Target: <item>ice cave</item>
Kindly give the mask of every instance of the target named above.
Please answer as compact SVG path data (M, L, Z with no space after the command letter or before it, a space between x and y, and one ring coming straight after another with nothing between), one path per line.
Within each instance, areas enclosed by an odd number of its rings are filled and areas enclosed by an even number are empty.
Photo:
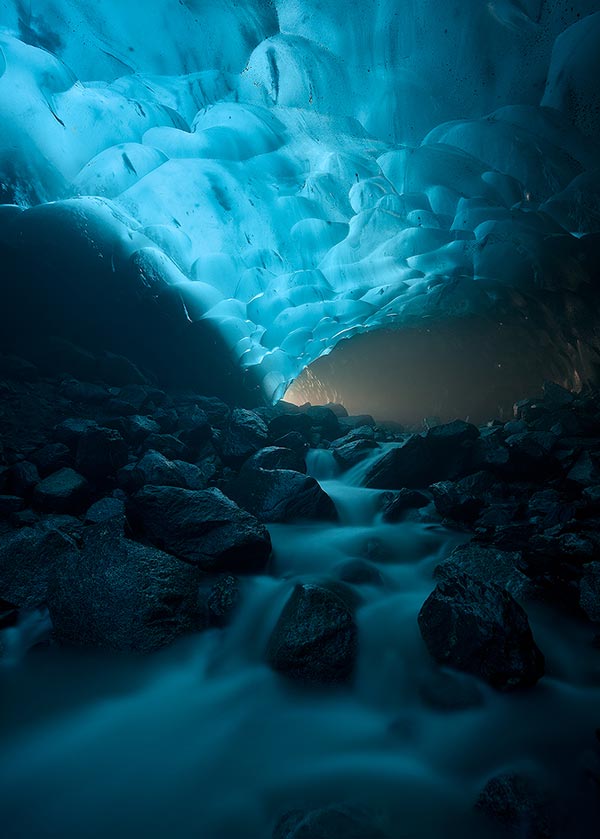
M600 814L600 1L584 0L0 0L0 686L4 756L0 758L0 819L6 839L131 837L193 839L592 839Z

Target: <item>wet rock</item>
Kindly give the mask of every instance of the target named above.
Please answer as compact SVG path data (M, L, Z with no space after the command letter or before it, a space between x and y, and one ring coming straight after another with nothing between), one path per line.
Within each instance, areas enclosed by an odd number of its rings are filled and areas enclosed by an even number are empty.
M549 451L556 439L551 435L547 436L528 432L512 435L506 439L505 443L509 451L510 456L508 469L513 478L523 478L529 481L540 481L560 475L561 469L558 461Z
M358 439L335 447L333 451L334 457L343 469L350 469L361 461L379 447L378 443L374 440L364 439Z
M271 446L262 449L250 457L248 461L244 464L244 469L249 468L257 468L271 470L283 469L301 473L306 473L306 464L304 458L299 452L292 449L275 446Z
M270 537L262 524L215 488L199 491L163 486L146 486L132 497L126 504L127 517L135 533L160 548L207 571L260 572L266 567L271 551Z
M43 510L50 512L64 513L77 515L85 510L90 497L90 487L87 481L81 474L70 468L64 468L42 480L36 487L33 496L34 504Z
M91 428L81 435L78 442L76 456L76 469L85 476L91 479L101 479L113 475L128 462L128 446L118 431L108 428Z
M481 438L475 441L471 450L472 466L474 470L490 471L497 474L503 475L507 470L510 460L510 454L509 449L505 446L500 434L496 433Z
M0 519L8 519L14 514L22 510L25 502L21 496L7 495L0 495Z
M148 390L145 386L136 384L131 384L120 388L117 394L110 399L106 405L106 410L109 414L120 417L132 416L136 415L143 414L145 408L150 409L151 397Z
M471 448L480 435L479 429L470 423L459 420L451 422L433 427L427 433L425 439L430 457L435 465L436 480L454 480L465 474L469 469L471 461Z
M218 443L217 450L223 461L228 465L239 467L251 456L266 446L268 433L266 424L257 413L243 409L234 409L230 416L221 439Z
M583 451L567 474L567 480L581 487L586 488L600 483L600 471L595 460L588 451Z
M200 468L184 461L170 461L158 452L149 450L138 463L132 468L127 467L119 472L119 483L127 491L135 491L148 484L159 486L170 486L188 489L204 489L207 482L206 476Z
M65 443L51 443L40 448L31 455L31 460L37 468L41 477L45 477L61 469L72 465L72 458L70 449Z
M9 474L9 488L12 493L23 498L29 498L35 487L40 481L40 476L37 468L34 463L26 461L22 461L10 467Z
M118 431L125 440L132 446L138 446L150 435L158 435L161 429L159 423L154 420L150 417L142 415L133 415L126 417L118 418L107 423L112 428Z
M431 498L424 493L417 490L402 489L397 493L392 494L384 500L383 510L382 510L384 522L394 523L402 520L407 511L414 509L421 509L429 505Z
M534 641L525 612L507 591L494 583L486 583L462 572L453 578L441 580L420 611L418 621L420 630L431 655L438 662L473 674L485 680L497 689L508 690L533 686L544 673L544 659Z
M56 442L64 444L72 451L76 450L78 444L81 437L88 431L99 428L97 422L90 419L70 418L60 423L54 428L53 435Z
M111 522L87 528L83 549L79 555L71 554L52 570L48 590L48 606L55 636L61 642L79 646L148 652L164 647L183 634L202 628L204 624L198 594L201 575L198 569L154 548L124 538L118 526Z
M61 394L73 402L91 405L101 405L109 399L110 393L106 387L87 382L81 382L74 379L62 383L60 390Z
M271 420L268 425L268 431L269 439L274 442L279 440L278 445L281 445L281 438L291 433L295 433L301 437L305 444L310 437L312 426L311 418L305 413L288 413L278 415Z
M201 449L203 445L212 439L212 429L208 418L205 412L196 407L192 416L184 417L180 416L180 421L182 426L181 439L191 451L197 451Z
M531 581L520 569L522 557L521 553L517 551L503 551L492 545L486 545L475 542L471 542L464 545L457 546L449 557L437 566L434 573L437 580L446 580L450 582L462 573L484 583L493 583L505 589L515 598L522 599L532 595L534 591Z
M363 414L361 415L353 415L339 418L339 422L342 429L357 429L366 426L375 427L376 423L373 417L367 414Z
M206 605L208 612L208 621L210 626L222 627L227 625L231 620L239 603L240 597L240 586L239 581L235 576L228 574L221 577L213 584L208 593L206 601Z
M337 516L335 505L316 480L301 473L289 470L243 469L238 477L229 483L226 488L226 493L241 507L264 522L286 522L306 520L335 520Z
M425 488L436 480L437 471L428 446L424 438L418 435L412 435L405 443L388 451L372 465L364 481L364 486L375 489Z
M489 780L482 791L476 803L476 809L482 812L488 818L506 831L507 835L524 839L549 839L552 835L545 813L541 797L531 782L526 778L517 774L503 774Z
M579 593L579 603L582 610L591 621L600 622L600 561L595 561L584 566L584 572L580 582Z
M179 423L179 417L176 410L173 408L162 408L152 413L153 418L159 425L161 433L166 434L172 434L178 429Z
M94 503L86 512L84 520L85 524L101 524L115 518L124 518L125 514L125 505L124 501L118 498L110 497L106 497Z
M288 448L303 456L308 449L308 444L305 437L301 434L293 431L286 434L282 437L273 441L273 446L280 448Z
M473 522L479 515L484 504L482 500L462 491L453 483L449 481L434 483L429 488L433 496L435 507L440 515L460 522Z
M64 562L65 557L76 550L75 542L55 529L40 525L35 527L25 527L0 540L0 590L3 596L22 610L33 610L46 602L49 576L54 567Z
M338 417L334 411L327 407L323 406L311 406L305 411L311 423L311 430L315 432L323 439L331 441L341 436L344 432L341 428Z
M546 381L543 385L543 401L546 406L552 409L558 407L571 406L575 401L576 395L554 382L550 381Z
M142 451L155 451L167 459L172 461L184 458L187 447L180 439L173 435L169 434L150 434L144 440L142 446Z
M334 805L310 811L293 810L281 817L274 830L272 839L386 839L386 835L377 825L373 816L357 808L344 805Z
M313 585L297 585L288 600L270 638L267 651L267 661L273 669L296 681L322 685L338 684L350 681L353 675L357 656L357 628L351 611L337 595L327 589Z

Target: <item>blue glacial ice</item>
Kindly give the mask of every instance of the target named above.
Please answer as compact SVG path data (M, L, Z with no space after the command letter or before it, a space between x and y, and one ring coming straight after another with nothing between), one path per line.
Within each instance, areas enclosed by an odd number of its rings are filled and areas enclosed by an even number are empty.
M267 399L279 399L301 371L344 339L359 333L493 308L501 301L543 300L591 284L582 259L600 231L598 78L600 19L597 2L559 3L542 0L420 0L363 0L352 5L331 0L188 0L184 2L105 0L92 4L72 0L0 1L0 240L34 250L52 244L66 255L76 239L87 243L86 256L126 283L133 272L158 306L173 306L182 324L209 324L235 366L247 372ZM565 329L574 367L598 350Z

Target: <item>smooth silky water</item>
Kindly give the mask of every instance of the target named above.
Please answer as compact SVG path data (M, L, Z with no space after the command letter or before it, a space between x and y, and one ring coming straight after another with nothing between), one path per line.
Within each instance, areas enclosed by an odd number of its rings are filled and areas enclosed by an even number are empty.
M0 806L5 833L10 839L40 837L172 836L211 839L269 839L277 816L289 809L345 801L371 808L394 837L477 837L493 835L472 809L484 781L502 770L524 770L552 788L565 785L565 776L584 786L599 769L593 734L600 721L600 670L588 630L540 607L531 612L534 635L547 657L547 676L532 692L504 696L480 685L483 701L478 707L461 711L435 711L421 699L420 686L436 672L418 632L417 613L433 586L432 569L465 537L424 519L390 525L380 522L376 511L379 492L358 487L367 462L339 476L331 452L319 451L309 455L309 469L332 496L341 515L339 524L272 525L273 550L272 576L244 580L242 605L229 629L206 632L150 657L97 654L57 648L38 648L2 671ZM262 659L269 634L294 583L337 579L340 565L357 557L375 563L383 584L356 586L363 602L358 611L360 650L355 684L347 689L308 690L290 683L270 671ZM570 796L577 807L577 789Z

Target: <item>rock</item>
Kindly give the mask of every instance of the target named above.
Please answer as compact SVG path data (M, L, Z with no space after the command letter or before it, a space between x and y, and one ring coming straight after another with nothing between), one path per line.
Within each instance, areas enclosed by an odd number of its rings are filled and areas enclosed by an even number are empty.
M481 707L483 703L483 696L479 687L471 678L455 673L437 671L427 675L421 682L419 686L419 694L422 701L432 709L442 711L458 711Z
M93 405L101 405L109 399L110 393L106 387L87 382L83 382L73 379L62 383L60 390L62 396L73 402Z
M549 436L527 432L509 436L505 442L509 452L509 473L514 478L522 478L529 481L541 481L557 476L561 471L559 463L555 457L550 454L549 449L555 441L553 434Z
M115 518L124 518L125 514L125 504L123 500L112 497L106 497L94 503L86 512L84 520L85 524L101 524Z
M581 609L591 621L600 622L600 561L595 561L584 566L584 572L580 582L579 592L580 590L579 602Z
M47 477L36 486L33 497L34 504L45 511L78 515L85 510L90 496L90 486L82 475L70 468L64 468Z
M98 425L94 420L88 419L71 418L63 421L54 428L53 435L56 442L64 444L72 451L76 450L80 439L87 431L97 429Z
M324 406L311 406L306 410L306 414L309 418L311 423L311 430L317 432L321 438L330 441L334 440L342 435L344 432L340 425L339 419L335 412L329 408Z
M510 459L510 453L504 442L498 433L494 433L474 441L471 453L473 470L477 470L490 471L496 474L503 475L508 467Z
M588 451L583 451L567 474L567 480L581 487L587 488L600 483L600 470Z
M459 446L463 443L475 440L480 436L480 431L475 425L461 420L456 420L451 422L434 426L428 430L425 438L431 446L433 451L438 450L445 453L450 447L455 447Z
M507 831L507 835L524 839L548 839L552 836L541 798L531 782L523 776L512 773L497 776L488 781L474 806L492 821Z
M379 447L378 443L374 440L364 439L360 439L345 443L343 446L336 446L333 451L334 457L343 469L349 469L357 464Z
M358 631L352 614L344 602L333 592L315 585L296 585L282 612L269 641L266 658L272 668L290 678L301 682L325 685L349 682L353 676L357 655Z
M199 409L203 411L207 418L211 426L220 427L224 427L231 412L230 408L222 401L216 397L196 396L195 402Z
M37 468L41 477L45 477L61 469L72 465L72 458L70 449L65 443L54 443L46 445L34 452L31 456L31 460Z
M551 408L558 407L571 406L575 400L575 395L555 382L547 381L543 385L543 401L545 405Z
M428 446L424 438L418 435L412 435L405 443L388 451L371 466L364 481L364 486L375 489L425 488L435 481L437 472L435 464L432 460Z
M26 509L17 512L13 512L10 517L10 523L14 528L35 527L40 520L40 516L32 510Z
M5 519L9 518L14 514L19 512L23 509L24 501L21 496L7 495L0 495L0 519Z
M362 415L355 415L338 418L342 431L345 429L357 429L361 427L368 426L375 427L376 423L374 419L371 415L364 414Z
M181 434L181 439L191 451L197 451L201 449L203 445L212 439L212 429L207 416L205 412L196 407L193 418L190 418L187 422L183 423L183 430Z
M91 428L81 435L78 442L76 456L76 469L87 478L94 479L102 479L113 475L128 462L128 446L118 431L108 428Z
M255 412L243 409L234 409L227 423L221 440L216 445L218 453L224 462L228 465L239 468L249 457L265 447L268 435L267 426L259 415Z
M344 805L334 805L310 811L293 810L287 813L279 819L273 833L272 839L386 839L385 834L378 827L373 816L357 808Z
M204 627L204 618L198 594L201 575L198 569L154 548L124 538L119 525L110 522L89 527L85 532L83 549L80 555L70 554L51 573L48 591L48 606L56 638L61 642L81 646L146 653L164 647L182 635Z
M213 584L208 593L206 604L208 612L208 621L210 626L222 627L227 625L231 620L240 599L240 586L239 581L235 576L228 574L221 577Z
M9 486L12 493L23 498L29 498L36 485L40 482L40 476L37 468L34 463L26 461L22 461L10 467L9 474Z
M144 414L145 407L147 414L150 410L151 397L148 388L140 384L131 384L120 388L118 392L106 405L106 411L112 415L122 417Z
M163 486L146 486L132 497L126 504L127 517L135 533L160 548L207 571L259 572L264 570L269 560L271 549L270 537L263 525L215 488L199 491Z
M19 613L18 607L0 597L0 630L12 627L16 625L18 621Z
M487 681L498 690L509 690L533 686L544 673L544 659L534 641L525 612L507 591L494 583L485 583L463 572L452 578L441 580L420 611L418 621L420 630L431 655L438 662L473 674Z
M61 564L70 553L76 553L76 545L72 540L55 529L40 525L35 527L25 527L0 541L0 590L3 596L21 609L28 611L34 610L46 602L49 576L55 566Z
M310 417L304 413L287 413L278 415L271 420L268 425L268 435L270 440L274 442L278 441L277 445L281 445L281 439L290 433L294 433L300 436L305 444L309 440L312 428L312 422Z
M427 495L417 490L402 489L397 493L391 494L385 498L382 512L383 520L389 523L395 523L402 520L408 510L417 509L421 509L429 505L431 498Z
M131 471L126 468L119 473L119 479L124 488L130 491L135 491L145 485L172 486L188 489L204 489L213 472L209 469L207 473L199 467L184 461L170 461L156 451L148 451Z
M153 418L159 425L161 433L166 434L171 434L177 431L179 424L179 417L176 410L172 408L163 408L153 412Z
M308 449L308 444L304 436L297 432L290 432L282 437L273 441L274 446L280 448L288 448L303 456Z
M286 522L306 520L335 520L337 516L335 505L315 479L294 471L281 469L273 470L244 468L238 477L229 483L226 488L226 494L241 507L264 522Z
M176 437L170 434L151 434L143 440L142 451L156 451L168 460L174 460L183 459L187 448L185 444Z
M250 468L251 469L257 468L261 469L278 470L282 469L302 473L306 473L306 464L303 456L292 449L275 446L271 446L262 449L249 458L244 465L244 469Z
M125 440L132 446L138 446L150 435L159 435L161 429L159 423L147 416L134 414L130 416L118 418L107 423L112 428L118 431Z
M515 598L522 599L532 595L534 590L530 580L520 569L521 561L521 553L517 551L509 551L501 550L493 545L488 546L473 541L455 548L451 555L437 566L434 573L436 579L451 581L462 573L474 578L484 583L493 583L505 589Z
M335 440L332 445L333 448L338 448L350 443L360 440L368 440L375 441L375 432L373 427L368 425L360 426L350 431L343 436Z
M463 492L453 483L449 481L434 483L429 488L433 496L435 507L440 515L460 522L473 522L479 515L484 504L482 500Z

